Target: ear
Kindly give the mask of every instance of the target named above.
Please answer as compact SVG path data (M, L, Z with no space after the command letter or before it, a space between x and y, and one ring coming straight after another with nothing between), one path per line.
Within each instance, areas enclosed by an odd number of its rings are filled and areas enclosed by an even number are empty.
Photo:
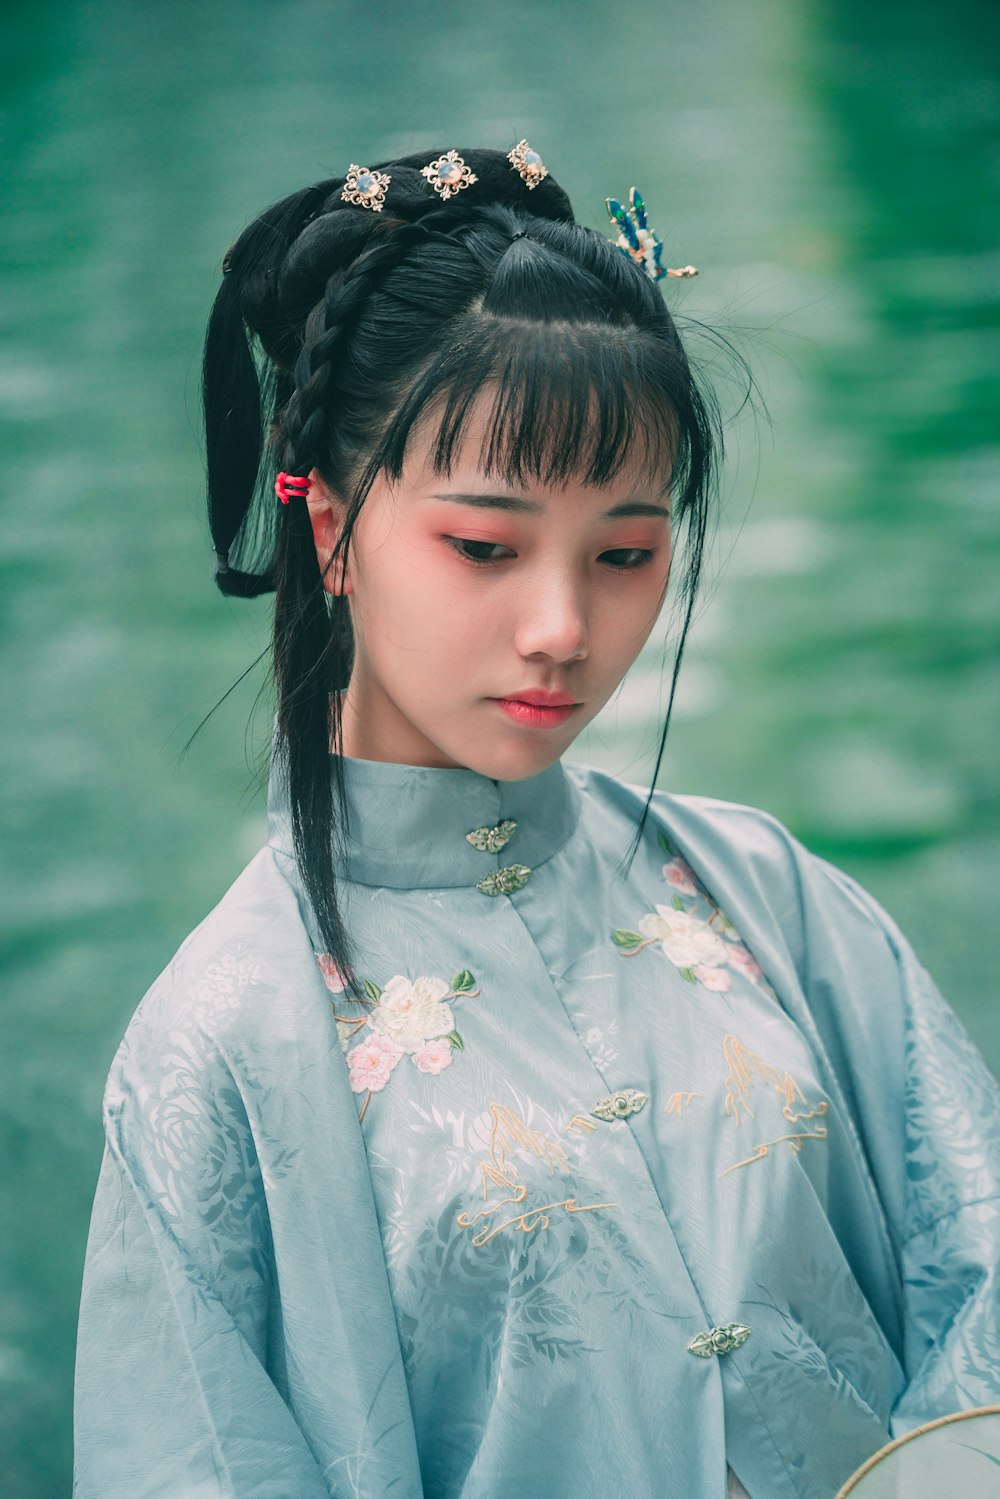
M310 486L306 499L324 590L332 594L347 594L353 591L351 580L344 567L342 555L331 568L330 560L341 532L345 512L343 504L327 486L318 469L314 468L309 473Z

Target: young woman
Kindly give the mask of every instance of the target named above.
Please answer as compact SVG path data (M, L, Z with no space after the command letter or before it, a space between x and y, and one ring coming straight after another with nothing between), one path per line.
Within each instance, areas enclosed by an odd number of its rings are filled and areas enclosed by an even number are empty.
M429 150L316 184L266 210L230 249L208 331L204 368L211 526L224 593L274 591L277 710L266 845L184 945L138 1007L111 1068L105 1096L106 1143L85 1267L77 1368L77 1499L381 1499L636 1495L700 1499L826 1499L872 1451L925 1419L999 1399L1000 1096L979 1055L891 920L867 893L755 808L635 786L561 757L613 694L655 625L671 584L685 633L697 584L719 433L662 297L660 247L635 194L617 241L575 222L567 197L526 141L511 150Z

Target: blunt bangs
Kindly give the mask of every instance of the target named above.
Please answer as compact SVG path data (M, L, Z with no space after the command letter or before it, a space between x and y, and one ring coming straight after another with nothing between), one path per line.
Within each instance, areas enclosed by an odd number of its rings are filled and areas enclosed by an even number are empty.
M514 487L530 480L555 486L573 479L604 488L625 468L664 492L669 485L680 513L703 492L711 463L712 441L709 416L695 391L684 351L667 330L626 328L609 323L527 322L476 311L470 312L413 382L366 468L359 489L365 494L379 471L398 481L414 436L438 423L430 451L435 471L449 476L473 407L485 402L486 417L479 459L483 472Z

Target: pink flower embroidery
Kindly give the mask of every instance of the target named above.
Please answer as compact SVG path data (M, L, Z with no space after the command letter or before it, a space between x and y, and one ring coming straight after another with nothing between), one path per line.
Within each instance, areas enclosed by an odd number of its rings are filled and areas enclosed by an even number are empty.
M726 956L728 962L731 966L753 979L759 979L763 977L763 971L751 954L743 945L733 945L728 948Z
M317 954L317 961L328 991L332 993L343 993L345 986L342 975L338 965L330 954Z
M718 992L727 991L730 987L731 981L730 976L725 969L706 965L698 965L693 970L694 975L700 983L710 990Z
M371 1032L367 1038L347 1052L351 1088L355 1093L379 1091L384 1088L393 1070L405 1053L389 1038Z
M453 1062L454 1052L451 1042L443 1038L428 1041L422 1049L413 1053L413 1062L422 1073L438 1074Z
M676 856L667 863L663 865L662 872L667 883L683 894L694 896L698 894L698 889L693 870L681 856Z

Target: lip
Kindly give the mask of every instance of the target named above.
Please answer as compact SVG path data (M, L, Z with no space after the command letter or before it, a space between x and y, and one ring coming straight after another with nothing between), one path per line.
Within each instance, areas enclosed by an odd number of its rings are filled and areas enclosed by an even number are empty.
M541 728L555 727L564 723L581 704L574 702L570 702L559 705L548 705L531 703L523 699L510 699L498 698L492 700L514 721L525 726Z
M499 701L511 701L527 703L535 706L550 707L578 706L579 702L567 694L555 692L548 692L538 689L527 689L494 700Z

